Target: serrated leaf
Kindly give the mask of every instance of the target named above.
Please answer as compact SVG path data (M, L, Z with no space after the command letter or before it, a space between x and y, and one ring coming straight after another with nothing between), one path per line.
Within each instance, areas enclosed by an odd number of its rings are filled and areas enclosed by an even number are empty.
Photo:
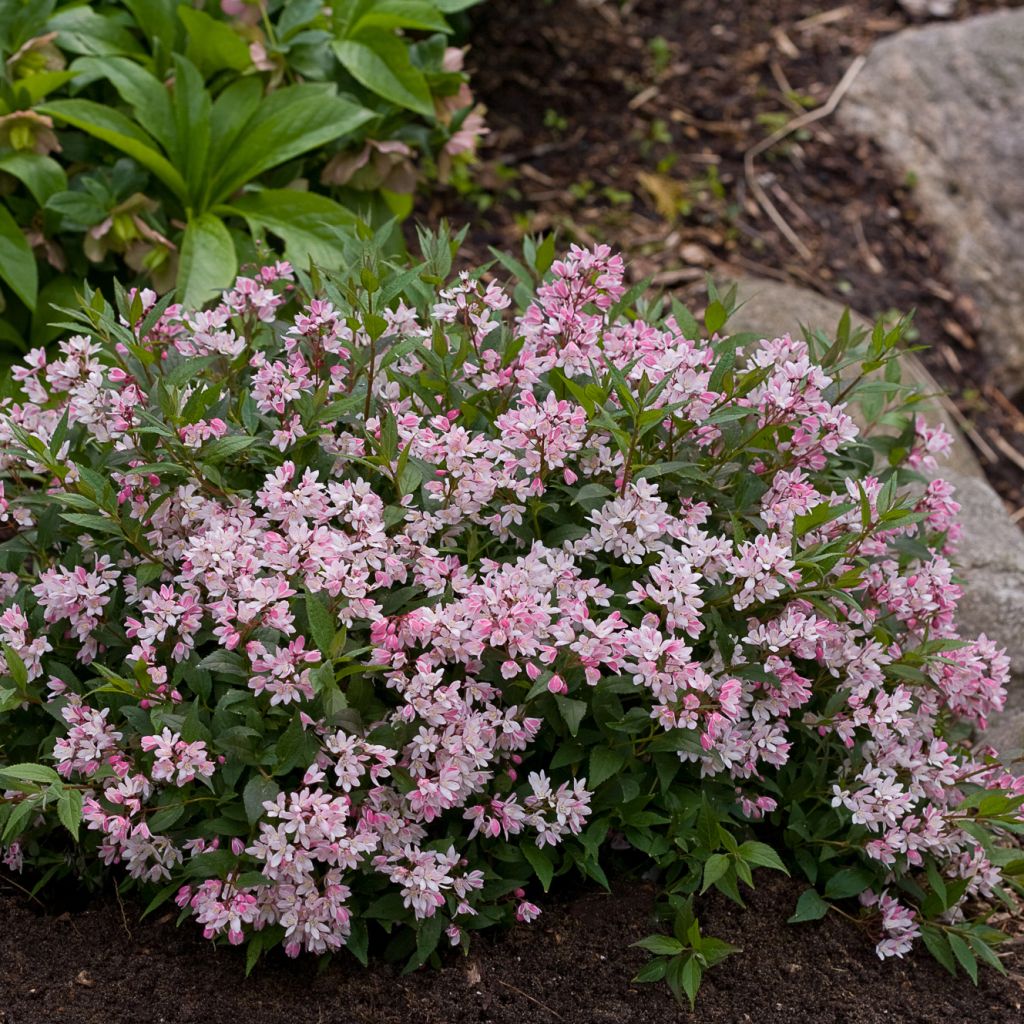
M48 766L34 763L17 763L12 765L0 766L0 775L19 780L49 785L60 782L60 777L54 769Z
M82 820L83 799L80 791L76 789L63 789L57 803L58 817L77 843L79 836L79 830Z

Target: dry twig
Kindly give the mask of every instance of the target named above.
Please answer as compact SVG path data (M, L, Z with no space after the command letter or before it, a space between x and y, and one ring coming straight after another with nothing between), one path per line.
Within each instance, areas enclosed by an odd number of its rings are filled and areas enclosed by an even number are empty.
M515 992L551 1014L559 1020L565 1019L553 1009L521 989L498 978L493 978L497 983Z
M793 119L764 139L749 148L744 155L744 170L747 183L754 198L787 240L804 260L809 262L813 255L811 251L793 230L765 193L757 179L755 172L756 157L801 128L805 127L832 114L864 65L866 58L862 55L854 60L825 103L819 107Z

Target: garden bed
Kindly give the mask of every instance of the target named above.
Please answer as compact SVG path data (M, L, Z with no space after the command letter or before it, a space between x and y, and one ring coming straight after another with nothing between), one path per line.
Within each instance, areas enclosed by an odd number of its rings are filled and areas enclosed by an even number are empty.
M560 905L550 904L535 925L516 927L502 938L477 938L468 959L453 951L441 972L426 970L404 977L384 967L364 972L344 956L319 973L312 957L294 962L276 954L243 984L244 951L209 946L190 922L177 930L170 914L137 922L137 908L110 901L54 918L37 914L13 897L0 901L0 1024L159 1024L201 1024L222 1018L257 1024L520 1024L524 1021L582 1024L684 1021L706 1024L879 1024L893 1020L905 1024L1011 1024L1022 1019L1024 965L1018 952L1009 955L1010 979L984 970L978 988L950 976L924 952L904 961L878 961L870 938L834 915L821 922L787 927L799 885L765 874L743 911L716 894L701 905L705 933L726 935L743 949L725 968L708 974L694 1014L677 1006L664 985L630 984L647 955L626 946L650 932L654 888L639 886L582 894Z
M793 278L843 296L851 293L866 313L918 306L922 337L935 340L931 368L960 384L957 399L985 430L1007 433L1020 419L1007 399L988 392L972 336L974 312L943 283L940 260L927 237L915 228L911 193L890 183L867 146L844 139L826 122L773 155L779 201L813 259L791 260L787 244L744 188L743 157L783 117L825 101L853 55L907 21L894 7L855 2L828 12L785 0L766 13L753 7L709 13L697 2L652 3L619 6L529 3L510 11L495 3L481 9L475 45L479 86L493 113L488 189L465 184L422 210L426 220L473 221L468 256L485 259L488 244L506 246L520 233L555 228L582 242L607 241L629 251L637 274L692 295L701 290L705 271L756 273ZM1014 938L1005 953L1009 979L986 970L976 990L919 951L908 961L879 963L874 950L880 935L866 935L837 913L818 923L787 927L800 886L764 877L745 912L714 894L700 905L704 935L725 937L743 948L727 969L710 972L695 1013L677 1007L663 985L639 986L630 980L648 958L628 945L652 931L653 885L552 896L538 924L478 939L468 957L447 951L444 969L400 976L388 967L361 970L346 956L319 969L312 957L289 962L278 950L244 983L244 952L205 943L195 927L176 928L167 904L140 924L139 909L111 897L80 909L50 893L57 915L39 913L11 889L0 888L0 1023L119 1021L205 1021L240 1012L247 1024L276 1022L641 1021L970 1021L992 1024L1022 1019L1021 957ZM1009 503L1024 501L1009 455L988 467ZM312 633L329 631L322 648L334 650L334 625L317 619L313 600L304 613ZM280 751L274 764L283 779L301 763ZM568 693L552 676L549 701ZM146 734L147 753L170 741Z

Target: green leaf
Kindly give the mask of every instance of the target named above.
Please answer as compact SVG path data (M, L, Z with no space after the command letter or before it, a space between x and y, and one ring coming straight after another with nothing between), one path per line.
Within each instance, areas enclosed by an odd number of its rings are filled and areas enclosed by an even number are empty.
M284 87L272 93L261 101L238 135L239 141L228 151L218 149L218 157L222 162L211 186L211 204L224 201L243 185L271 168L351 133L373 116L371 112L335 95L333 86L308 83Z
M182 5L178 7L178 16L185 27L188 37L186 56L208 78L219 70L228 69L238 72L247 70L252 64L248 43L226 22L212 17L203 11Z
M0 766L0 775L19 780L50 785L60 782L60 777L54 769L48 766L32 763L17 763L12 765Z
M23 183L39 205L43 206L52 195L67 188L67 181L65 173L61 166L51 157L31 152L11 151L0 155L0 170L13 176Z
M647 983L660 981L664 978L667 969L668 963L665 959L654 959L645 964L632 980L635 983Z
M146 131L163 146L165 151L171 152L175 138L175 127L170 96L164 83L134 60L125 57L107 56L102 58L92 57L82 58L75 62L74 69L93 78L106 78L125 102L131 106L137 123L145 126Z
M976 986L978 983L978 970L977 959L965 940L954 932L948 932L946 937L954 956L970 977Z
M696 957L691 956L683 966L681 973L681 984L693 1009L697 994L701 984L703 973L703 969Z
M423 73L412 64L406 43L393 33L380 29L367 29L360 32L358 39L336 40L332 46L341 65L365 88L389 101L433 120L435 113L428 83Z
M604 747L595 747L591 754L588 775L587 774L588 788L593 789L616 774L624 765L626 758L622 751Z
M49 19L47 29L58 32L57 44L61 49L72 53L97 56L121 55L141 55L141 48L130 32L114 17L106 17L92 9L90 5L84 4L79 6L67 7Z
M316 647L328 658L332 649L337 628L337 621L320 597L307 591L305 599L305 606L313 640Z
M35 309L38 281L35 257L23 233L4 205L0 205L0 277L31 311Z
M858 895L870 886L874 880L871 873L862 868L848 868L840 871L829 879L825 887L825 896L832 899L846 898Z
M214 465L229 459L257 443L257 438L252 436L237 434L214 439L203 447L202 454L202 462Z
M16 650L11 646L0 645L0 651L6 664L6 671L19 690L23 691L28 683L28 672L25 663Z
M782 872L788 875L788 871L778 854L773 848L764 843L752 841L746 841L739 846L738 854L743 860L752 865L765 867Z
M821 919L827 914L830 908L828 903L823 900L816 890L808 889L803 892L798 900L795 912L786 922L792 924Z
M280 791L279 784L256 773L245 785L242 796L247 819L250 825L254 824L264 815L263 802L274 800Z
M20 835L23 830L23 826L28 826L30 817L39 809L37 801L23 798L14 808L6 822L0 840L6 843Z
M932 925L927 925L922 928L921 937L926 947L932 955L951 975L956 976L956 962L952 954L950 946L944 934Z
M284 242L286 256L298 266L307 266L310 261L325 268L335 268L341 264L343 236L351 234L358 222L353 214L337 203L323 196L290 190L264 190L237 198L223 211L243 217L254 234L265 228Z
M57 803L58 816L61 822L77 842L79 837L79 830L82 820L83 799L80 791L76 789L63 789Z
M561 694L555 694L556 700L562 718L566 723L572 736L576 736L583 718L587 710L587 704L583 701L573 699Z
M193 63L176 54L173 95L174 131L173 145L168 150L178 168L183 171L190 193L197 205L197 209L205 209L205 191L208 179L207 162L211 140L211 125L212 107L210 94L205 88L202 76Z
M426 0L376 0L365 13L358 17L351 31L352 36L360 34L361 30L374 28L381 29L393 29L400 28L434 32L450 33L451 28L439 11L437 5Z
M729 871L731 864L730 855L717 853L712 855L705 861L701 893L705 892Z
M729 315L727 310L723 304L716 299L709 304L706 310L704 319L706 328L709 334L717 334L725 324Z
M672 936L658 934L648 936L632 944L632 947L643 949L656 955L667 956L673 956L683 951L684 947L680 941Z
M99 223L106 218L108 211L106 206L95 197L83 191L69 190L58 192L50 196L45 204L47 209L55 211L72 223L84 229Z
M525 842L521 848L523 855L529 863L537 877L540 881L545 892L548 892L554 873L554 868L545 851L530 842Z
M205 213L190 220L183 238L178 275L178 288L183 305L190 309L198 308L221 291L231 286L237 273L237 259L233 241L223 221L212 213Z
M83 131L123 152L153 173L183 202L187 200L187 189L183 178L179 172L160 152L154 139L145 131L124 115L113 109L89 100L69 99L45 104L37 108L38 112L54 117Z

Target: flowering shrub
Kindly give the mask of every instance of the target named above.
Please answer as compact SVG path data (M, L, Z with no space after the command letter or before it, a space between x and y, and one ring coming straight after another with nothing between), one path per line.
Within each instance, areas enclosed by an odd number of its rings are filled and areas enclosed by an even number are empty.
M273 236L293 262L327 264L338 250L338 233L350 231L357 214L375 220L408 215L419 176L444 176L471 154L484 127L462 68L463 50L450 44L459 12L477 0L446 0L227 0L182 4L174 0L0 0L0 350L50 342L54 306L71 305L82 277L99 284L130 271L160 292L177 287L184 302L199 305L232 283L240 262L255 258L254 242Z
M947 966L992 962L996 932L964 915L974 897L1013 899L1024 786L969 737L1003 703L1008 661L989 639L959 637L952 555L958 530L952 487L938 479L912 487L950 438L902 409L913 399L899 383L898 328L862 337L841 323L835 343L727 334L728 297L713 295L702 327L676 302L667 310L625 289L623 261L602 246L553 262L553 244L527 245L527 263L550 278L538 286L515 260L527 306L516 315L504 288L465 272L450 281L451 243L424 234L422 264L392 267L368 244L345 273L323 281L279 263L238 279L212 310L188 310L146 292L120 292L116 311L94 293L54 360L38 349L15 372L24 397L1 406L0 577L2 838L9 868L92 871L100 861L175 903L212 938L249 944L250 964L277 943L290 955L348 949L364 961L372 941L414 966L497 921L535 919L555 878L575 872L606 885L608 872L657 868L676 930L644 941L657 956L641 975L689 993L731 947L699 932L691 896L714 886L737 901L756 867L799 870L810 882L794 917L806 921L855 896L881 956L904 955L918 935ZM851 402L865 405L873 427L859 431Z

